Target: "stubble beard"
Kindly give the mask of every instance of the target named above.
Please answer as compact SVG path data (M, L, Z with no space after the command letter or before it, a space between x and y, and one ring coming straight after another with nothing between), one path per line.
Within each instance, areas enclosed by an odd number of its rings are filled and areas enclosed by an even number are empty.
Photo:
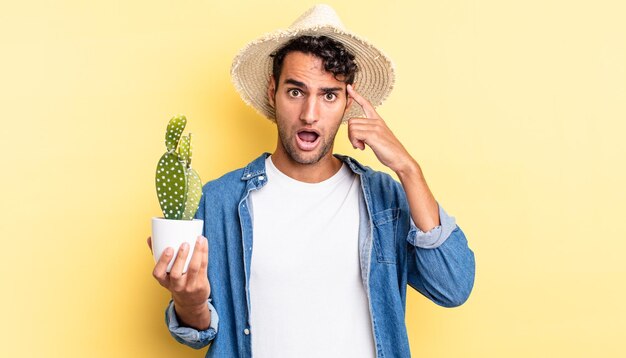
M314 164L320 161L325 156L326 156L333 146L334 140L339 128L339 124L334 130L328 138L329 140L320 135L320 142L318 152L318 154L312 157L308 158L302 155L302 151L296 146L294 137L298 134L289 134L284 128L279 125L277 120L278 133L283 147L290 158L294 161L300 164ZM310 151L305 153L311 153Z

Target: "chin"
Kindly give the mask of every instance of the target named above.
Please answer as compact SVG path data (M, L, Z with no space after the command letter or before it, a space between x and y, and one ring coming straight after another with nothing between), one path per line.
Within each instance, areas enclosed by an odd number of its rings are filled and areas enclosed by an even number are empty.
M288 135L279 125L278 130L280 145L283 148L284 152L293 162L304 165L310 165L315 164L322 160L328 153L332 151L334 136L330 138L322 136L319 137L319 142L316 148L312 150L304 150L300 148L297 141L296 134Z
M294 153L288 150L287 152L290 158L294 161L300 164L310 165L311 164L315 164L319 162L323 158L326 153L314 153L308 152L302 153L296 152Z

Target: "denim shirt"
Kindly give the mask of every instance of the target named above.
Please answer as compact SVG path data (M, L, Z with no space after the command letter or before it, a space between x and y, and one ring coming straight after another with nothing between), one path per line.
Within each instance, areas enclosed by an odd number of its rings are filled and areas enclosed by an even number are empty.
M475 271L474 255L462 231L456 224L454 217L448 216L439 205L440 225L427 232L422 232L411 220L408 203L402 186L389 175L364 166L348 156L335 155L360 177L364 202L360 204L359 252L362 282L367 295L377 357L410 357L409 343L405 323L405 309L407 284L440 306L449 307L459 306L467 300L473 287ZM211 293L207 303L211 313L210 328L201 331L178 325L172 300L165 312L165 320L171 334L179 342L196 349L210 346L205 357L251 357L251 337L255 329L249 325L250 311L249 280L253 241L252 219L247 205L250 191L260 189L266 183L265 160L270 153L264 153L244 168L233 171L205 184L196 218L204 220L204 234L209 244L208 278L211 286Z

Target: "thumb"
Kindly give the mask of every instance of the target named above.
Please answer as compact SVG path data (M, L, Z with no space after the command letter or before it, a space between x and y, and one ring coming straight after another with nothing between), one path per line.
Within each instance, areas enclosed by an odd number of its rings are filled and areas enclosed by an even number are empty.
M355 131L351 129L350 124L349 122L348 124L348 131L347 131L350 143L352 144L353 148L363 150L365 149L365 143L364 141L357 138L354 132Z

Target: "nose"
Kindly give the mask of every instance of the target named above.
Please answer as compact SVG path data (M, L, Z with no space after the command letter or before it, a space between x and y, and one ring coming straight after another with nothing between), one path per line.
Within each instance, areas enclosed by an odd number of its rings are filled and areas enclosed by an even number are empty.
M301 111L300 118L304 123L308 124L312 124L318 121L319 117L319 107L318 109L319 104L317 100L316 96L308 96L304 102Z

